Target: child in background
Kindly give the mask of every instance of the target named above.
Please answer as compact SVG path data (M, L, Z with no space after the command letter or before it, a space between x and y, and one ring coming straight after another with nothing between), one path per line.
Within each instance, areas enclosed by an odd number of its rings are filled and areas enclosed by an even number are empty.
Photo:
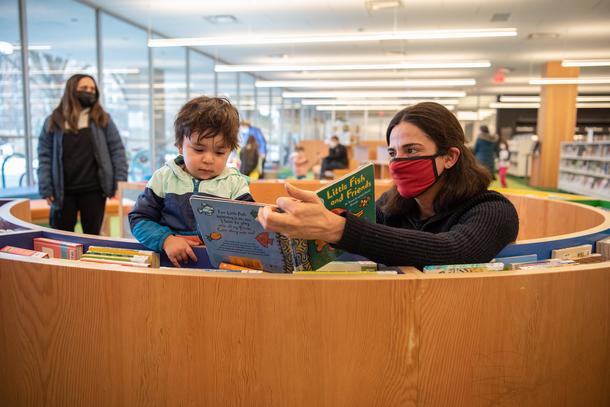
M195 193L204 193L227 198L252 201L249 191L248 179L236 169L226 167L229 154L238 147L239 114L235 107L225 98L207 97L198 97L186 103L180 110L174 123L175 135L175 144L179 151L179 155L154 172L144 191L138 198L128 218L133 236L146 247L159 252L164 251L174 266L179 267L181 262L197 259L191 247L200 244L196 224L189 201L190 196Z
M499 159L498 163L499 171L499 176L502 187L505 188L507 187L506 175L508 168L510 165L510 154L507 143L504 141L499 142Z
M241 163L240 168L240 172L245 175L252 177L254 179L258 179L258 171L254 171L258 168L259 161L259 157L258 144L254 136L250 135L245 146L243 146L239 154Z
M291 156L293 168L293 173L297 179L303 179L306 177L308 170L308 160L305 154L303 146L296 146L294 152Z

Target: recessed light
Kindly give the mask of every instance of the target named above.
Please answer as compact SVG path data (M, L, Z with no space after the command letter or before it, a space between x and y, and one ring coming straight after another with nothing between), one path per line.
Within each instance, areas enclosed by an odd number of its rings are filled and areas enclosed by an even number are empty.
M236 23L237 21L236 17L232 15L225 14L222 14L218 15L214 15L202 16L202 19L203 18L212 24L225 24Z
M507 12L503 12L499 13L494 13L492 16L490 21L493 22L504 22L508 21L511 15L511 13Z
M535 33L530 33L527 37L528 40L532 40L551 39L555 39L559 37L559 33L549 32L539 32Z

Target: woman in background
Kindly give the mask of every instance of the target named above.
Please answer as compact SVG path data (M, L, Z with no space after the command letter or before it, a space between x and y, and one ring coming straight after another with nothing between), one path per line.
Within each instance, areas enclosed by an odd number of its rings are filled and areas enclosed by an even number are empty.
M240 159L241 163L240 168L240 172L245 175L250 176L254 176L257 180L259 176L252 173L258 168L259 158L260 158L258 149L259 147L255 137L252 135L250 135L245 146L243 146L240 152Z
M498 136L489 132L489 127L483 124L480 128L480 132L476 140L474 148L474 153L480 164L487 168L494 180L495 178L495 166L494 164L497 153L498 145Z
M114 197L119 181L126 181L128 168L124 146L115 124L99 103L99 92L95 81L90 75L76 74L67 81L62 98L58 106L45 121L39 137L38 152L39 165L38 169L39 191L41 196L46 199L51 207L49 223L51 227L62 230L74 231L79 211L83 232L89 234L99 234L104 216L106 199Z

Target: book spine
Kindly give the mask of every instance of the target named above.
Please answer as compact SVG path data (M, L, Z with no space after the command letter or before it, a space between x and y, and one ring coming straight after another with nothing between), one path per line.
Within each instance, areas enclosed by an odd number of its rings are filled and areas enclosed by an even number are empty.
M504 263L495 262L497 263L480 263L468 264L446 265L440 265L426 266L423 268L423 272L430 273L454 273L473 272L496 271L502 271L504 268Z
M30 250L12 246L4 246L0 251L1 252L24 256L42 258L49 258L48 254L40 251Z

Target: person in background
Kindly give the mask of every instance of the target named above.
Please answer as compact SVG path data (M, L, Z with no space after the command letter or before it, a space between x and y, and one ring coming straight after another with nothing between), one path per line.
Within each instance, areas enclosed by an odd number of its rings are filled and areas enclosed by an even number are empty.
M503 188L507 188L507 184L506 177L507 171L510 165L510 153L508 149L508 144L504 141L499 141L499 159L498 163L499 171L499 177L501 184Z
M262 132L258 127L252 126L249 121L245 120L241 122L240 131L242 138L242 145L247 144L247 141L250 136L253 136L257 142L259 155L259 162L258 166L259 178L264 178L264 167L266 159L267 151L267 145L266 140Z
M371 223L348 212L339 215L328 210L314 192L299 189L287 183L286 188L290 197L279 197L275 205L267 205L258 210L258 218L265 229L285 234L290 237L325 241L340 249L366 257L375 262L393 266L416 266L488 262L517 237L519 225L517 212L511 202L499 192L487 190L492 177L475 159L470 149L466 147L463 129L454 114L442 105L431 102L425 102L400 110L391 121L386 132L390 172L395 185L376 201L376 223Z
M165 251L169 259L175 267L181 267L179 263L197 259L191 247L200 244L195 219L189 201L191 194L203 193L226 198L253 201L249 190L248 179L237 170L226 166L229 154L238 147L239 114L237 110L226 98L206 97L198 97L186 103L180 110L174 122L175 142L179 155L154 172L144 191L138 198L128 218L133 236L147 248L158 252Z
M59 104L45 121L39 137L38 150L38 169L39 193L51 206L49 223L52 228L68 231L74 231L79 212L83 232L96 235L100 233L105 211L106 199L114 197L118 182L127 180L128 168L125 149L118 130L110 116L102 107L99 101L99 93L95 80L89 75L75 74L66 83L64 93Z
M305 154L305 149L301 146L296 146L294 151L291 157L293 169L294 176L298 179L303 179L306 177L308 170L308 164L309 162L307 157Z
M327 157L323 158L320 173L320 179L324 179L326 177L332 177L331 171L335 169L343 169L348 168L348 160L347 151L346 147L339 142L339 136L333 135L330 140L329 147L329 153Z
M474 148L474 153L478 161L490 172L491 176L495 179L495 166L494 164L498 146L497 144L498 140L498 136L494 134L490 134L488 126L482 125L480 128L480 132L476 140Z
M252 176L255 172L256 174L254 178L259 178L259 175L257 171L259 162L259 158L258 145L254 136L252 135L248 137L246 145L242 147L242 148L239 154L241 163L240 168L241 173L247 176Z

